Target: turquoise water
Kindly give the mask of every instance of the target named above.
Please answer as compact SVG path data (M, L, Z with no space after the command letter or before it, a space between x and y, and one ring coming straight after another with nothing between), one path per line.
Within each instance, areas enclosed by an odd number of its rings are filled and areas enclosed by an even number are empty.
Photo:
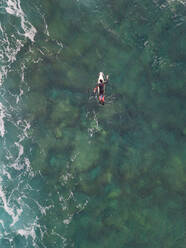
M5 248L50 248L55 247L64 248L182 248L186 248L186 218L185 214L186 198L185 190L186 186L186 60L186 3L182 0L129 0L80 0L46 1L0 0L0 19L0 145L0 247ZM106 89L105 106L100 105L92 92L100 70L111 77Z

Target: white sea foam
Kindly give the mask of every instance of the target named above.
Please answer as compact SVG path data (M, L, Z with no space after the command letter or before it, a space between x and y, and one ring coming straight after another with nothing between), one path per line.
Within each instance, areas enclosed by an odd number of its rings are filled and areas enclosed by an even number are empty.
M10 207L8 202L6 198L6 196L3 190L2 183L2 179L0 176L0 197L3 203L4 210L12 217L12 223L9 225L12 226L19 220L19 216L21 215L22 211L22 209L17 209L16 214L14 213L14 209Z
M21 88L20 91L19 95L16 96L16 103L17 105L20 100L20 98L23 94L23 90Z
M3 120L5 116L5 113L4 108L1 102L0 103L0 134L2 138L5 134L5 131L4 120Z
M43 20L45 25L45 33L48 35L46 36L50 36L48 29L48 26L44 15L41 14Z
M81 153L79 152L75 153L74 153L71 158L71 162L74 162L79 155Z
M67 225L70 224L70 223L72 219L73 215L69 215L69 218L63 220L63 223Z
M35 27L28 21L26 16L21 7L21 5L20 0L8 0L6 10L8 14L14 15L20 18L21 20L21 26L24 31L24 36L29 38L32 41L34 41L34 38L37 31Z
M20 129L23 130L23 134L20 138L19 141L20 143L23 139L24 140L25 137L29 137L28 136L27 130L29 130L31 126L29 122L26 120L18 120L16 124L17 129L18 128L22 128ZM23 94L21 91L20 94Z
M12 62L16 60L16 55L20 50L23 45L20 40L17 39L14 34L10 34L12 35L8 37L8 35L5 28L4 29L0 23L0 34L1 32L0 47L1 45L0 54L1 62L5 63L6 64L8 62ZM2 66L0 70L1 75L0 76L0 82L2 85L2 79L7 75L8 67L9 66ZM12 48L12 45L10 43L11 40L14 40L14 45Z
M42 231L40 224L38 224L39 220L40 219L36 216L35 220L31 223L27 225L24 225L23 228L18 229L16 232L16 233L22 235L20 236L24 236L27 240L30 236L32 239L32 247L38 248L41 246L38 246L36 242L36 237L38 240L38 233L36 236L36 229L40 231L41 239L42 241L45 231L46 233L45 226L43 226L44 231L43 229ZM44 246L42 245L42 247L46 247Z
M46 215L47 210L49 210L49 209L54 207L54 205L44 206L46 207L42 206L41 207L41 203L40 205L39 202L33 199L34 203L35 202L39 209L42 215Z
M93 110L92 115L93 113L93 117L94 118L90 117L92 119L91 123L91 127L88 128L88 132L90 137L92 137L95 133L100 131L102 129L100 129L98 120L95 112ZM89 112L86 117L87 119L90 113L91 114L90 112Z
M22 236L25 236L26 238L27 239L30 235L34 240L36 237L35 229L34 225L30 225L32 226L26 227L24 229L20 229L16 232Z
M63 243L63 247L66 247L67 243L66 245L67 239L65 238L60 234L54 231L52 231L52 234L59 237L62 241Z
M87 199L84 203L80 203L76 205L76 208L79 209L77 213L79 213L87 206L88 202L88 201Z
M7 176L7 177L10 181L12 178L9 172L3 168L2 170L2 174L6 176Z
M18 149L18 155L14 162L8 166L11 167L12 167L17 170L22 170L24 168L24 164L21 164L19 163L20 159L24 152L24 149L23 144L22 146L20 142L16 142L14 143L15 145Z
M4 221L2 220L0 220L0 224L1 224L3 228L5 228L4 223Z
M0 69L0 87L2 85L3 81L7 74L7 70L5 66L2 66ZM1 59L3 55L0 53L0 57ZM0 50L0 52L1 52L1 51Z
M22 82L24 82L24 74L25 66L26 65L22 64L21 69L22 74L21 77Z
M11 167L12 167L17 170L22 170L25 166L26 164L27 171L32 172L30 165L30 162L28 158L26 157L22 158L24 159L24 163L20 164L20 160L24 153L24 146L20 143L26 138L24 137L28 138L28 134L27 131L30 127L31 126L29 122L25 120L18 120L16 123L16 127L19 129L21 129L22 135L20 135L18 136L19 140L15 142L14 143L18 150L18 154L16 158L15 158L13 163L8 166ZM34 176L34 174L30 175L33 176ZM8 157L7 158L8 160Z
M180 4L186 5L186 1L184 0L167 0L168 3L170 3L177 2L175 1L182 3Z

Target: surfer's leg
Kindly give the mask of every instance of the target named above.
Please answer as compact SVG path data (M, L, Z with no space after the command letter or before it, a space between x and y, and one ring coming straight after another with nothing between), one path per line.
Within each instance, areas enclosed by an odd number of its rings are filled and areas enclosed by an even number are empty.
M101 95L99 97L99 103L103 105L104 105L104 97L105 96Z

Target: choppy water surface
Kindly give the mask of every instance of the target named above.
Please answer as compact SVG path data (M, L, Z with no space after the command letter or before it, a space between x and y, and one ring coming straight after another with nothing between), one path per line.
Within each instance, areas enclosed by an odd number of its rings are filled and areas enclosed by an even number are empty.
M64 248L140 248L144 247L159 248L186 248L186 219L185 215L186 197L186 71L186 6L185 1L171 0L142 1L128 0L84 0L43 1L1 0L0 5L0 138L1 145L0 154L0 247L5 248L42 247L49 248L55 247ZM110 82L106 90L106 102L104 106L99 105L92 93L99 71L110 74Z

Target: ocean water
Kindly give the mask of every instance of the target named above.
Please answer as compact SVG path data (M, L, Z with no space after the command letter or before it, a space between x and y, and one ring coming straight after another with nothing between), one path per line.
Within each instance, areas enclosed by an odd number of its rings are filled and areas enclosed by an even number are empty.
M186 248L186 80L186 2L182 0L68 0L44 1L0 0L0 162L0 248L161 248ZM92 91L96 84L99 71L109 74L110 78L105 94L105 106L100 105Z

